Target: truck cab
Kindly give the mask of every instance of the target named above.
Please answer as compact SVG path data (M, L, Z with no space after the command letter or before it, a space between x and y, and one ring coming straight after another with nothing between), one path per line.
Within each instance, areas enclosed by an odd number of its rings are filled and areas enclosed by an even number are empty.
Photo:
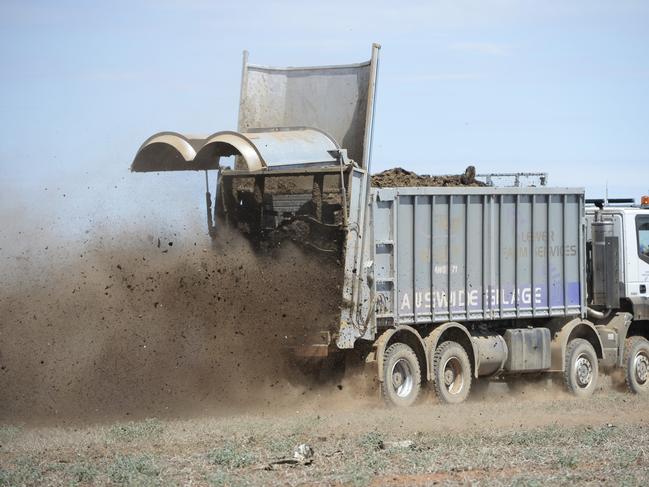
M633 314L635 322L649 320L649 196L643 196L640 205L635 204L634 199L617 199L587 200L586 212L587 224L587 243L592 249L593 243L593 224L602 224L610 228L609 232L617 243L617 263L608 263L615 264L614 279L618 281L619 302L618 307ZM596 285L593 281L592 271L590 286ZM592 299L594 293L589 293ZM649 327L649 323L644 324Z

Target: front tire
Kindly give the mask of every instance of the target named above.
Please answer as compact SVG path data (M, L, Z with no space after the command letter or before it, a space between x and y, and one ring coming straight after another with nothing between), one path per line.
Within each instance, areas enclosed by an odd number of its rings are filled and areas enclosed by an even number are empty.
M625 382L628 390L633 393L638 394L646 394L649 390L649 342L644 337L634 336L626 339L625 343L624 360L624 365L623 363Z
M564 382L569 392L578 397L586 397L592 395L596 389L598 376L598 359L595 350L590 342L581 338L576 338L569 342L566 351L565 359Z
M461 403L467 399L471 388L472 377L470 360L465 350L459 343L452 341L446 341L439 346L435 351L433 358L433 383L436 396L442 403L453 404Z
M411 406L417 399L420 393L421 381L421 371L419 361L416 354L411 347L404 343L394 343L385 351L383 365L383 383L381 384L382 394L385 401L389 406L404 407Z

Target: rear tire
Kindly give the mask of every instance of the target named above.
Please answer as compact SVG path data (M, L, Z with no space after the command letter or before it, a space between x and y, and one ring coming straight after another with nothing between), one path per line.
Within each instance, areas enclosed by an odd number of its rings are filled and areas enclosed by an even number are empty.
M564 376L564 383L569 392L579 397L586 397L592 395L596 389L598 376L598 359L595 350L590 342L581 338L577 338L570 341L566 349Z
M623 368L626 386L629 391L636 394L645 394L649 392L649 342L644 337L634 336L626 339L625 344Z
M472 376L471 365L468 355L463 347L459 343L452 341L446 341L436 348L433 358L433 384L436 396L442 403L453 404L461 403L467 399L471 388Z
M411 406L417 399L420 393L421 381L421 369L417 356L411 347L404 343L397 342L391 345L384 353L383 370L383 375L384 379L381 386L382 393L385 403L390 406L403 407Z

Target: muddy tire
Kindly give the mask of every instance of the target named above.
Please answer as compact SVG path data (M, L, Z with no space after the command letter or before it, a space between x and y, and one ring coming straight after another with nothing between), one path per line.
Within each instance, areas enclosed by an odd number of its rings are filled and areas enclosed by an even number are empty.
M649 341L643 337L637 336L626 338L625 344L623 368L625 384L629 391L636 394L647 394L649 391Z
M598 359L595 350L589 341L583 339L577 338L570 341L566 349L565 359L564 384L569 392L578 397L586 397L592 395L596 389L598 376Z
M417 399L420 393L421 381L421 369L417 356L411 347L404 343L394 343L384 352L383 373L384 380L381 385L382 395L387 405L399 407L406 407L412 405Z
M471 389L472 375L470 360L466 351L459 343L452 341L446 341L437 347L433 356L433 385L435 393L440 402L450 404L455 404L460 403L466 400Z

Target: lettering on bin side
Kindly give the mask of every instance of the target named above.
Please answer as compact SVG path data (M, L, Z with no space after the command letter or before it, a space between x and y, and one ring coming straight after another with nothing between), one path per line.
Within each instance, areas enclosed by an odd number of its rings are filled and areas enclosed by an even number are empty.
M467 308L471 311L480 311L483 307L483 292L479 289L456 289L448 293L444 291L430 290L414 292L414 297L411 292L402 292L399 296L399 313L409 313L414 309L418 312L429 312L434 309L446 310L450 307L452 311L461 311ZM542 308L548 306L548 298L545 286L536 287L524 286L515 289L511 287L507 288L491 288L484 293L487 309L501 308L508 309L513 309L517 306L530 308L533 306ZM574 283L567 283L566 293L567 305L579 305L579 283ZM550 307L560 307L565 306L563 292L552 292Z

